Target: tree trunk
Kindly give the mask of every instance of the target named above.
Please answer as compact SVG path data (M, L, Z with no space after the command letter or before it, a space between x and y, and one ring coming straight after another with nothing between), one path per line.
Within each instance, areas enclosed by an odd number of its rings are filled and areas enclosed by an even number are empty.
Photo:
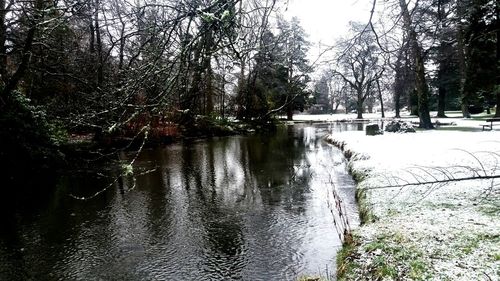
M381 108L381 117L384 118L385 118L384 104L379 80L377 79L376 81L378 93L378 97L380 102Z
M395 118L400 118L400 96L398 91L396 94L395 92L394 100L395 114Z
M497 102L496 103L496 110L494 118L495 117L500 117L500 90L497 90L496 95ZM497 85L500 85L498 82Z
M446 117L445 113L446 99L446 91L443 86L440 85L438 91L438 110L437 117L444 118Z
M5 23L7 10L6 12L6 5L5 0L0 0L0 73L1 79L5 84L7 81L7 57L6 38L7 28Z
M89 52L92 54L96 53L95 52L95 32L94 19L91 12L91 14L89 16L89 30L90 34L89 43ZM91 7L88 9L92 11L94 9Z
M209 63L208 64L208 68L206 71L206 77L205 81L206 85L205 91L206 95L205 110L205 115L209 115L213 113L214 105L213 101L214 97L213 76L213 71L210 63L210 59L208 59Z
M125 33L126 25L121 14L123 12L120 10L117 11L121 26L120 33L120 37L119 56L119 62L118 69L121 70L122 70L124 61L124 51L126 42L125 37Z
M466 54L466 48L464 35L464 31L461 22L457 26L457 41L458 55L457 59L458 59L460 76L459 88L461 99L463 118L471 118L469 111L470 99L470 95L467 89L467 69L465 56ZM457 8L458 18L462 18L465 13L461 1L457 1Z
M362 116L363 110L363 106L362 102L357 102L357 119L363 119L363 114Z
M395 73L394 94L394 100L395 118L400 118L401 98L404 87L403 86L403 67L402 62L404 54L404 49L403 51L404 46L399 50L397 59L394 67Z
M119 63L118 68L120 70L122 70L123 66L124 58L125 38L124 35L124 28L122 28L121 35L122 33L120 40L119 59Z
M44 4L44 0L36 0L33 15L34 20L28 30L27 35L24 41L24 45L22 51L22 57L18 67L11 77L6 78L4 87L0 96L0 100L2 100L7 103L13 91L17 88L19 83L28 69L31 56L31 52L39 22L43 19L40 11L42 11Z
M356 106L357 112L357 119L363 119L363 114L362 116L363 110L363 102L364 104L362 89L357 89L358 98L356 103L357 107Z
M221 86L221 93L220 110L221 118L224 119L225 119L225 88L226 74L224 69L223 75L221 81L222 79Z
M438 0L438 18L440 34L440 42L438 60L439 58L438 82L439 80L438 93L438 108L437 117L443 118L447 116L445 114L446 104L445 106L446 100L446 90L442 84L443 78L443 72L445 68L444 60L445 52L445 47L443 31L445 27L445 16L443 10L442 0Z
M394 88L394 97L393 97L395 112L395 118L401 118L400 111L404 107L403 102L403 98L405 104L411 110L410 97L410 93L409 89L414 87L414 83L411 79L410 81L408 71L410 69L408 56L409 50L407 35L402 37L403 44L398 51L397 58L393 69L395 73Z
M292 122L293 118L293 112L294 106L293 95L292 91L290 91L290 87L286 87L289 89L287 92L287 97L286 99L292 98L293 99L289 101L289 105L287 105L287 120ZM293 57L289 57L291 58L288 58L288 75L287 79L288 85L292 85L294 72L293 71L294 62Z
M34 36L36 31L36 24L33 24L30 28L27 35L23 49L23 54L21 62L17 69L4 86L1 97L8 99L13 91L17 88L19 81L23 78L25 73L28 68L30 57L30 51L34 40Z
M238 100L239 107L237 113L237 120L241 120L245 119L246 115L246 109L245 109L240 108L244 105L247 106L247 101L249 97L247 91L248 93L248 89L245 89L246 74L245 73L246 62L245 58L241 57L240 60L240 75L238 79Z
M495 117L500 117L500 0L496 0L496 6L495 10L496 16L496 59L497 72L496 83L497 90L496 88L496 108Z
M204 38L205 52L204 57L204 61L203 70L205 74L205 81L206 85L204 93L205 95L205 106L204 110L206 115L210 115L213 111L213 95L214 97L213 88L213 72L211 62L212 64L212 55L213 57L212 51L214 47L214 40L213 35L211 30L206 32L206 38Z
M415 89L414 89L409 92L408 106L410 110L410 115L417 116L419 115L418 108L418 97Z
M348 103L349 99L347 93L347 89L344 93L344 100L345 110L345 114L348 114L349 112L348 107ZM353 92L352 87L350 90L350 96L352 96Z
M95 3L95 15L94 13L95 21L95 30L97 49L98 59L97 80L97 86L100 87L102 86L104 78L103 67L104 69L103 60L103 54L101 34L99 20L99 18L100 0L96 0Z
M245 55L239 53L240 73L238 80L238 91L237 95L238 109L236 113L236 118L239 120L243 120L246 116L246 108L242 109L243 105L247 106L247 99L249 98L248 93L248 89L245 89L245 80L246 82L245 74L246 62ZM239 26L242 26L243 20L242 14L243 10L242 1L240 1L238 11L239 16L238 23Z
M287 120L289 121L293 121L294 102L292 99L290 102L289 100L289 104L286 106Z
M336 114L338 110L338 108L340 105L340 101L337 101L335 104L333 111L333 113L335 113Z
M425 129L432 129L433 125L430 117L428 101L429 93L428 87L425 75L425 63L423 57L421 48L418 41L416 32L412 26L412 22L410 14L405 0L399 0L400 5L404 22L404 27L407 33L410 44L414 58L415 63L416 85L418 100L419 127Z
M201 89L200 85L202 82L202 68L200 60L202 49L201 51L202 46L199 44L195 47L193 60L189 61L188 63L194 66L188 66L189 69L192 69L193 73L191 82L190 83L190 87L187 91L185 96L181 99L181 110L189 110L193 112L199 112L200 108L199 99L200 88Z

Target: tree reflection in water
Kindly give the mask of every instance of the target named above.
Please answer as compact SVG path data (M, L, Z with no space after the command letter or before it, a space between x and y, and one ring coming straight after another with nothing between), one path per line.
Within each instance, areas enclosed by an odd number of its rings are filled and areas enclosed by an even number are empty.
M110 183L116 174L109 168L101 173L106 177L92 177L88 174L75 173L63 177L55 194L45 208L33 210L35 218L12 223L14 227L4 230L11 236L0 235L0 279L17 280L49 274L55 279L147 280L152 279L177 280L291 280L301 273L317 273L334 264L336 247L340 246L326 202L328 188L321 179L325 172L334 171L332 156L341 159L340 153L322 142L320 136L331 127L323 127L322 132L311 126L287 126L270 135L225 138L174 144L161 149L145 150L137 160L133 170L142 171L157 168L154 172L123 179L121 187L112 188L92 200L79 202L66 195L72 193L84 196L92 193ZM341 168L337 173L346 173Z

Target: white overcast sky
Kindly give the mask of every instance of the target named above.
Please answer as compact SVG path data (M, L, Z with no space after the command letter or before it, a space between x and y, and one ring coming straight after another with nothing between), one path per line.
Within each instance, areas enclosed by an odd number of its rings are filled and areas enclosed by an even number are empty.
M289 0L287 9L284 15L289 19L295 16L299 18L302 26L309 35L309 40L312 44L309 53L310 62L322 62L329 61L334 54L333 52L323 53L323 51L334 44L336 39L345 35L348 30L348 25L350 21L368 22L372 3L373 0ZM318 74L326 65L318 64L314 69Z
M320 41L326 44L332 44L336 38L344 34L347 30L348 22L355 21L367 22L369 18L369 14L372 0L289 0L288 9L285 14L289 17L296 16L300 19L303 27L310 36L311 43L316 44Z

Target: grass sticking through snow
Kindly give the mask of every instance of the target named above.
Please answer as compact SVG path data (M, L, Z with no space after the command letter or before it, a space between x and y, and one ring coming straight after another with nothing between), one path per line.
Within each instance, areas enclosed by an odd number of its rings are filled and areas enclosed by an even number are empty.
M338 256L338 280L401 280L407 278L414 280L426 280L432 277L428 271L428 267L421 254L418 250L410 245L411 244L401 233L392 233L391 235L379 236L373 241L361 246L356 240L350 245L346 245L341 251ZM363 256L363 260L357 258Z

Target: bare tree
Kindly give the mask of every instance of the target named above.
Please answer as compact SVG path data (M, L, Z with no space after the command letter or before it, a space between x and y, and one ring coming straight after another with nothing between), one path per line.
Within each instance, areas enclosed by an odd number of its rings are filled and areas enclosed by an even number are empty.
M338 64L339 68L334 70L334 73L342 78L356 93L357 115L357 119L362 119L363 105L365 101L373 91L373 89L376 85L376 81L381 77L384 71L380 64L378 49L372 35L369 31L361 31L363 32L356 40L355 45L350 46L349 52L343 52L338 59ZM360 25L353 24L354 32L359 32L360 28ZM343 47L347 44L352 44L349 42L343 41L345 42L339 46Z
M0 19L2 22L0 28L0 44L3 44L0 48L2 58L1 74L4 85L0 97L4 104L10 99L11 92L15 90L29 68L30 56L34 44L37 40L36 35L42 26L44 18L44 10L46 3L42 0L37 0L33 1L29 1L15 5L14 0L7 3L3 0L0 4L2 9ZM9 71L7 64L7 24L12 29L16 19L10 19L6 14L10 12L10 17L14 17L14 13L22 13L27 19L25 22L27 23L25 37L19 42L19 46L12 46L12 52L18 52L20 59L19 63L14 70ZM21 26L17 26L16 28L21 28Z

